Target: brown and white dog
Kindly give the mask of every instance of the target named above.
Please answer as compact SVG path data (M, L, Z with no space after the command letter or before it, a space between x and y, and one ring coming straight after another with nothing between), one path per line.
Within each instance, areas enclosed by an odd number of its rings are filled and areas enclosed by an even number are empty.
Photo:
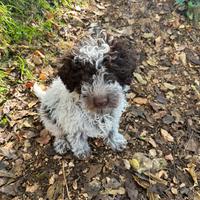
M126 105L125 93L125 89L131 82L133 72L135 68L135 58L133 49L131 45L127 40L118 38L114 39L109 38L105 32L95 28L91 34L87 37L83 39L69 55L64 58L63 65L59 71L57 77L45 92L36 84L34 86L34 91L36 95L40 100L41 104L40 111L41 119L45 127L55 136L54 147L59 154L65 154L69 148L78 157L84 157L90 154L90 148L87 141L89 137L98 137L103 138L106 144L110 146L113 150L122 151L126 146L127 142L123 135L118 132L121 115Z

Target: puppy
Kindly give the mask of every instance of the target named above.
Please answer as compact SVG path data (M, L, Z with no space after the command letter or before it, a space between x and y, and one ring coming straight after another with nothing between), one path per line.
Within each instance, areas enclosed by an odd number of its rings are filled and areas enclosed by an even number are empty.
M135 58L133 48L127 40L118 38L114 39L110 38L102 29L88 34L72 52L63 59L63 66L58 70L58 75L47 90L43 91L36 83L33 88L36 95L39 99L41 103L40 110L41 119L44 125L51 133L55 137L54 146L56 152L60 154L66 153L70 149L78 158L88 156L90 152L90 148L88 144L88 137L103 138L106 144L110 146L115 151L122 151L126 146L127 142L123 135L118 132L121 115L126 105L125 93L125 89L131 82L133 72L135 68Z

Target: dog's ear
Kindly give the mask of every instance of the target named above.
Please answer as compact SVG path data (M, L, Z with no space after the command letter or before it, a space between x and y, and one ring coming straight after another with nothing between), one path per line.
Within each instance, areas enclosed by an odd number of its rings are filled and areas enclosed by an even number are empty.
M136 57L135 52L132 46L127 40L123 39L121 40L115 41L112 47L108 57L105 58L103 63L105 67L106 67L108 72L112 73L116 76L117 80L122 86L126 85L130 85L132 81L133 73L136 67Z
M63 62L63 66L58 70L58 75L61 79L62 81L65 85L67 89L71 92L73 92L75 90L79 92L80 90L82 79L82 73L80 67L76 62L75 64L74 57L72 56L67 56L61 61Z

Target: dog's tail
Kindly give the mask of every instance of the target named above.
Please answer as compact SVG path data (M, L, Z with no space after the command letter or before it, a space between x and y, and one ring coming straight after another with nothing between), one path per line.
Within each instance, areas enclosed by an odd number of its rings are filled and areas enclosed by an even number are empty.
M33 90L36 96L40 99L41 99L45 96L46 92L43 90L41 88L36 82L33 86Z

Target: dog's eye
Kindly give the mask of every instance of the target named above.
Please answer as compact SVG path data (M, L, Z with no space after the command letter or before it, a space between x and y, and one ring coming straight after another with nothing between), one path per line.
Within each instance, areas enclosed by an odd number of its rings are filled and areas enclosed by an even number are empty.
M82 95L82 98L87 98L87 95Z

